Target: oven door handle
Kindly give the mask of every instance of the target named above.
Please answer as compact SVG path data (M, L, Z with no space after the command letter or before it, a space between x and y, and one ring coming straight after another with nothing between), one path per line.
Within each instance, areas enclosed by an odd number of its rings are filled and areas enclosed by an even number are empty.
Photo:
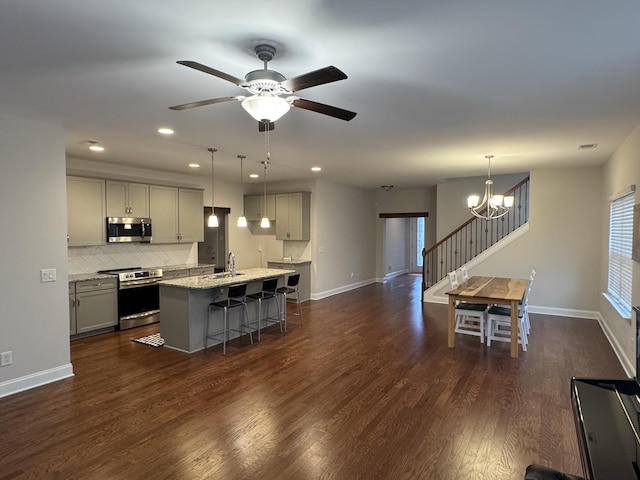
M157 283L160 279L154 279L152 280L151 280L130 281L124 284L120 283L120 289L122 289L135 288L140 286L149 285Z

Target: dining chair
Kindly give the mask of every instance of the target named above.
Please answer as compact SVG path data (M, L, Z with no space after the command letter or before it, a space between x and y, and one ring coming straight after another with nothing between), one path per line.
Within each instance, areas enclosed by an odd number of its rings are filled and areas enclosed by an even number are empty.
M489 305L466 302L458 302L455 306L455 332L468 335L480 337L481 343L484 343L486 326L486 312ZM447 273L451 287L456 289L459 285L455 271Z
M511 307L505 306L493 305L487 312L487 346L491 346L491 341L496 341L511 342ZM527 351L529 330L528 297L531 290L532 280L530 279L522 301L518 308L518 343L522 345L523 351Z
M469 279L469 275L467 269L465 265L462 265L457 271L463 283Z

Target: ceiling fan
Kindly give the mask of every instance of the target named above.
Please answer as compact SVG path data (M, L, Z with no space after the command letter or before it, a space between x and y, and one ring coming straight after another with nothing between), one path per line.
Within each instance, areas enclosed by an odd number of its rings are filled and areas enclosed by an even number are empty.
M216 98L172 106L168 108L178 111L229 101L241 101L244 109L258 121L260 131L273 130L274 122L287 112L291 106L319 113L347 121L351 120L356 116L355 112L301 98L290 94L311 87L346 79L347 75L333 65L288 79L278 72L268 69L268 62L273 59L276 53L276 48L272 45L261 43L254 50L258 58L264 62L264 68L246 73L244 80L194 61L178 61L177 63L209 74L230 82L249 91L251 96L240 95Z

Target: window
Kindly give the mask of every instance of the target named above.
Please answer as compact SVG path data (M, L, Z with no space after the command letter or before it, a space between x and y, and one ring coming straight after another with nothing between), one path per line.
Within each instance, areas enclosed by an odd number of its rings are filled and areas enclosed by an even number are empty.
M608 286L607 297L624 318L631 318L632 288L632 252L633 230L634 186L631 188L615 196L610 202L610 215L608 261Z

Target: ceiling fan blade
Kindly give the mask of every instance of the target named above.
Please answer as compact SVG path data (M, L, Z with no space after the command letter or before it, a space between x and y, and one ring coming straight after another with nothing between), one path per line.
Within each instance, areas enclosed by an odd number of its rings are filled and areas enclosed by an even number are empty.
M244 80L231 75L212 68L194 61L182 60L184 61L177 61L177 63L209 74L228 81L237 85L241 86L246 83Z
M274 130L275 126L275 122L258 122L259 130L259 132L263 132L267 131L267 129L270 131Z
M294 92L307 88L346 79L348 78L346 74L334 66L330 66L282 81L281 85L289 91Z
M347 110L311 101L306 99L295 98L292 103L294 107L305 109L330 116L347 121L353 119L357 114L356 112L352 112Z
M230 101L234 100L239 101L245 98L244 96L233 96L231 97L223 97L194 102L179 105L171 106L170 105L169 109L179 111L193 108L203 106Z

